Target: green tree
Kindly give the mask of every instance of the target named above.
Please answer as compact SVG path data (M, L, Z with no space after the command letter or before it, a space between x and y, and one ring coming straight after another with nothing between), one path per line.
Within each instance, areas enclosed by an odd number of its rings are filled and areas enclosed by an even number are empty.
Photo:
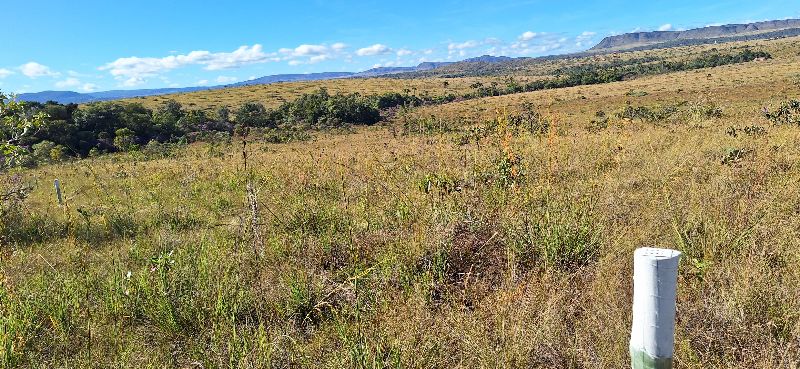
M24 103L17 101L14 96L8 96L0 91L0 163L2 167L15 165L19 158L27 153L26 149L20 145L20 140L33 134L47 117L43 112L35 113L28 109Z
M118 148L123 151L132 151L138 149L138 147L136 144L136 137L135 132L130 129L126 128L122 128L115 131L114 145Z
M154 113L153 121L160 134L162 140L166 140L172 137L181 135L178 122L183 115L183 112L181 104L173 100L169 100Z
M242 126L249 127L264 127L268 125L268 113L266 108L261 103L253 102L249 102L243 104L236 112L235 117L236 123Z

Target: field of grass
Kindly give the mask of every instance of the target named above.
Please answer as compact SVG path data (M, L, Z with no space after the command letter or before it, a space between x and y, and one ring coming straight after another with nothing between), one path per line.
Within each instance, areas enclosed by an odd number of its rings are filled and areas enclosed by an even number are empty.
M470 89L470 85L478 81L487 80L480 78L432 78L405 80L382 78L371 78L369 79L342 79L321 81L276 83L268 85L247 86L217 90L200 91L191 93L144 97L127 99L121 101L141 103L148 108L156 108L169 100L175 100L188 108L206 110L212 112L221 107L225 106L235 108L246 102L259 102L269 108L274 108L287 101L291 101L304 94L314 92L321 88L325 88L331 93L350 93L357 92L363 95L378 94L386 92L396 92L401 93L407 90L411 93L420 96L427 94L431 96L441 96L449 93L462 94Z
M138 153L118 154L19 171L3 177L3 188L28 187L30 196L3 220L0 253L0 367L155 367L465 368L470 367L627 368L631 312L633 250L645 246L676 248L684 253L679 272L675 358L676 368L798 368L800 358L800 126L772 125L760 111L800 95L800 58L796 39L750 43L773 54L775 59L614 83L494 97L416 108L381 126L359 128L348 134L317 132L311 141L277 144L259 142L197 143L155 159ZM374 79L285 84L176 96L180 102L205 107L256 98L268 105L322 85L347 91L395 91L413 87L439 94L443 80ZM59 206L51 183L61 180L66 204ZM653 115L626 115L626 107L645 107ZM452 89L467 89L471 80L448 80ZM656 53L693 53L697 48L653 51Z

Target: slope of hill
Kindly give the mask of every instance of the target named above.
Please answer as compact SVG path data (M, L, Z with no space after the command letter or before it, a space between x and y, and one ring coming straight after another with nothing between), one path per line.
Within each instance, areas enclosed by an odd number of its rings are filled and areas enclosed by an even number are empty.
M300 74L285 74L266 76L246 81L235 83L227 86L231 87L246 86L286 82L314 81L317 80L325 80L350 77L355 73L350 72L324 72L320 73Z
M747 35L771 31L796 28L800 28L800 20L796 19L784 20L769 21L746 24L734 24L717 26L713 26L683 31L669 31L637 32L607 37L590 50L626 49L639 46L662 43L679 40L686 40L709 39L724 37Z
M362 77L360 78L383 76L395 74L413 72L431 70L453 63L447 62L425 62L416 66L408 67L383 67L373 68L363 72L353 74L352 77Z

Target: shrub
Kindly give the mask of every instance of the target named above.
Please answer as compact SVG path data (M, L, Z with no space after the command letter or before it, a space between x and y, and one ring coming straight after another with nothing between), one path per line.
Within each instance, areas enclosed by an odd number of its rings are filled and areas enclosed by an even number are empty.
M265 129L263 133L264 141L270 143L284 143L306 141L313 139L313 136L303 129L287 127L289 128L279 128Z
M32 146L33 152L33 158L36 163L48 163L51 159L51 151L55 148L56 144L50 141L45 140Z
M133 151L138 149L136 142L135 132L127 128L122 128L115 131L114 145L121 151Z
M595 117L591 120L587 128L590 132L597 132L608 128L609 118L605 111L600 110L595 113Z
M21 177L17 175L13 175L0 179L0 247L6 246L16 232L21 226L25 218L24 213L25 203L31 188L23 183Z
M800 100L792 99L781 103L779 107L773 111L766 107L763 108L762 112L765 118L767 119L775 125L795 125L800 126Z

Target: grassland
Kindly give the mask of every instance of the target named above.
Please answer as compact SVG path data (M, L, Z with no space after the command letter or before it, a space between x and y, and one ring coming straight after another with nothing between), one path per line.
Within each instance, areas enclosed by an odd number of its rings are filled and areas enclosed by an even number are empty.
M321 81L281 83L266 85L248 86L216 90L201 91L183 94L177 94L126 99L122 101L141 103L148 108L155 108L169 100L174 100L189 108L205 110L212 112L223 106L235 108L246 102L260 102L268 108L274 108L287 101L291 101L304 94L314 92L321 88L326 88L331 93L351 93L356 92L363 95L378 94L386 92L397 92L402 93L406 90L419 96L427 94L431 96L442 96L449 93L461 94L469 90L469 86L478 81L486 80L479 78L431 78L407 80L384 78L371 78L369 79L342 79Z
M798 39L751 43L774 54L773 60L643 78L624 82L477 99L411 110L382 126L360 128L349 134L316 133L313 141L279 144L257 142L197 143L158 160L135 154L120 154L20 171L2 180L30 185L30 195L14 216L4 220L8 233L0 252L0 365L39 367L262 367L449 368L470 367L627 368L633 249L648 245L683 250L679 281L675 360L677 368L798 368L800 354L800 126L772 126L760 112L800 93ZM444 88L440 80L380 80L288 84L176 96L183 103L232 105L254 97L268 104L321 85L355 91L392 91L414 85L420 91ZM674 105L675 111L657 119L622 119L628 105L656 110ZM537 106L536 130L513 123L526 103ZM650 52L672 57L699 52L706 46ZM66 205L58 206L51 185L57 177L64 186ZM402 129L428 119L442 123L425 130ZM471 80L449 80L451 88L465 88Z

